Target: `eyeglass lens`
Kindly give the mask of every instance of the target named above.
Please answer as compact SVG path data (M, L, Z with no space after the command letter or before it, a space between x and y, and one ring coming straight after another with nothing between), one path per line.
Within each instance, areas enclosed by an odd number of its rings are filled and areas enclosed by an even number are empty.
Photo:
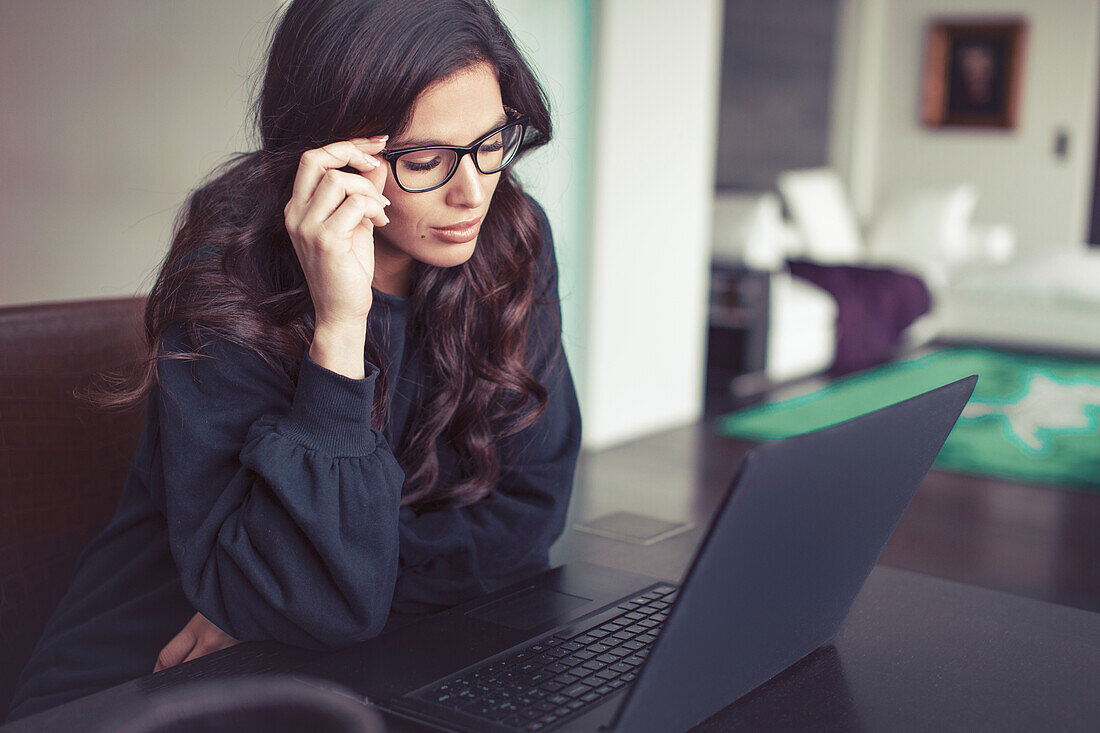
M404 189L425 190L439 186L451 175L457 164L458 151L441 148L431 148L403 154L396 159L394 168L398 181ZM481 142L474 154L477 167L482 174L494 173L506 167L513 159L520 146L523 134L523 124L511 124Z

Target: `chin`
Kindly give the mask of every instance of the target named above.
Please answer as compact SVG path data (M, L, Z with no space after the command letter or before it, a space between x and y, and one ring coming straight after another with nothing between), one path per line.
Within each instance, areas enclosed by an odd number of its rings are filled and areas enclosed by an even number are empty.
M417 261L431 266L447 268L461 265L467 262L473 255L477 242L477 238L466 243L456 244L442 242L422 249L412 254Z

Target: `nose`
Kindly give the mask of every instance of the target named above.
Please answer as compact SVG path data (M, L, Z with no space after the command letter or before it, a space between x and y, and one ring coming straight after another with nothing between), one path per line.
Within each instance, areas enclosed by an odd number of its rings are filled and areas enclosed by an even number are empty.
M477 169L471 156L464 156L447 187L447 203L451 205L475 208L483 204L486 197L485 185L488 177L481 174Z

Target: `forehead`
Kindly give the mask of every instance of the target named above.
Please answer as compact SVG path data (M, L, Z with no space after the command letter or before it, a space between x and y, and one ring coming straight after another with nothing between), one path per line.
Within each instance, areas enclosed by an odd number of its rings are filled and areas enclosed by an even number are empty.
M400 141L411 140L424 140L453 145L465 145L487 132L500 121L503 109L500 87L494 69L487 64L481 63L463 70L427 88L417 97L407 131L399 136Z

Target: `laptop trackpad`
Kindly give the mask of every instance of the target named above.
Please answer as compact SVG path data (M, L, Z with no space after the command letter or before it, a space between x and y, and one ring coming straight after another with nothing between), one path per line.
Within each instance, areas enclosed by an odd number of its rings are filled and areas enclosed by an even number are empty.
M465 615L488 621L518 630L527 630L571 612L590 602L588 598L556 592L545 588L534 586L516 592L505 597L468 611Z

